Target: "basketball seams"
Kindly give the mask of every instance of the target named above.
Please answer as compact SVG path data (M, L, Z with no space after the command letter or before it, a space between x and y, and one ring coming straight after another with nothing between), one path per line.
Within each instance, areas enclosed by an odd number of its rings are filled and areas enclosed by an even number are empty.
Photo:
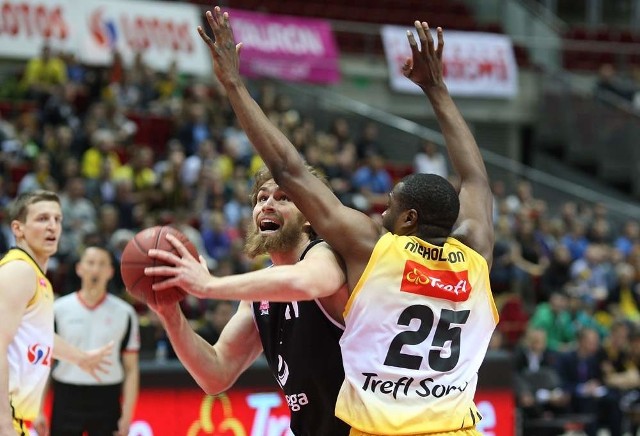
M156 237L153 246L153 248L157 249L159 245L160 238L162 237L163 233L166 234L166 229L169 228L165 226L161 226L156 233ZM158 303L158 294L152 290L151 291L152 296L153 294L153 299L156 304ZM156 258L152 258L152 266L154 267L158 265L158 262ZM157 281L157 276L153 276L152 279L152 285L156 283Z

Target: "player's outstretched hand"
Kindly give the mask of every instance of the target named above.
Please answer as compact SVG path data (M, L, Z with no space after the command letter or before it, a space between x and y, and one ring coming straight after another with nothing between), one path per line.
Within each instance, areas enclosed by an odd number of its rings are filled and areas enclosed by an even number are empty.
M225 86L241 80L239 73L239 54L242 48L242 43L236 43L232 29L230 24L228 11L223 13L220 7L216 6L213 11L207 11L205 15L210 28L213 33L214 39L212 40L200 25L197 29L199 34L204 41L208 45L212 58L214 71L219 81Z
M148 256L157 259L165 265L145 268L145 275L166 278L159 282L154 283L152 287L153 291L161 291L175 286L180 288L190 294L200 298L206 298L206 286L208 281L212 279L207 267L206 260L200 255L198 260L192 255L181 241L170 234L166 234L166 238L174 247L179 255L173 253L165 250L152 249L148 251Z
M434 41L428 26L427 22L421 22L416 20L414 23L420 44L419 48L413 32L407 30L407 36L412 52L412 57L407 58L403 67L403 74L408 78L421 87L425 92L428 88L436 86L439 87L444 86L442 56L444 46L443 31L439 26L436 31L438 42L437 47L434 46Z
M101 381L99 373L105 373L108 371L108 367L112 364L110 357L115 343L112 341L102 347L84 352L83 352L81 357L77 364L81 369L88 373L98 381Z

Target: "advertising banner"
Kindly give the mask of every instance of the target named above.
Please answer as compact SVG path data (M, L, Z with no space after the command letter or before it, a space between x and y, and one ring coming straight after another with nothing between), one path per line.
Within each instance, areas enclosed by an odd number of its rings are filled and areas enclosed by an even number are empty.
M76 16L73 12L77 5L73 6L70 0L0 0L0 57L27 59L35 56L39 53L44 42L48 41L53 49L75 52L77 41L77 26L74 22Z
M201 22L201 11L195 5L157 1L73 0L0 0L1 15L0 20L0 57L28 59L37 55L46 41L57 52L61 51L74 53L81 62L93 65L111 65L114 50L118 50L128 65L137 52L142 52L144 62L156 70L164 71L175 61L181 71L201 75L211 74L211 63L207 47L201 40L196 29Z
M337 47L329 23L322 20L297 18L286 16L270 15L238 10L229 10L230 16L236 41L243 43L240 66L241 73L249 77L266 76L292 81L301 81L326 84L337 82L340 78Z
M196 6L185 3L142 1L86 0L75 4L80 16L76 24L82 37L79 42L79 53L82 61L89 64L102 65L111 63L113 49L119 50L125 63L130 63L137 52L142 52L144 62L157 70L166 70L175 60L180 71L199 75L210 74L211 70L208 49L197 33L197 26L201 24L201 12Z
M445 31L444 38L443 67L446 84L452 96L514 98L518 91L518 70L511 41L507 36L503 35L479 32ZM422 93L421 89L403 75L402 68L406 59L412 55L406 34L406 30L412 30L418 44L420 44L414 29L407 27L386 25L382 27L381 32L390 78L390 86L394 91L409 93ZM435 30L432 34L435 41Z
M207 435L228 436L292 436L289 427L289 411L285 397L280 391L268 390L234 389L218 396L206 396L200 389L194 388L173 389L167 388L142 388L137 404L135 416L128 436L203 436ZM513 395L507 390L485 391L479 390L476 395L476 403L483 418L477 428L486 436L514 436L515 417ZM47 404L46 410L50 410L50 404Z

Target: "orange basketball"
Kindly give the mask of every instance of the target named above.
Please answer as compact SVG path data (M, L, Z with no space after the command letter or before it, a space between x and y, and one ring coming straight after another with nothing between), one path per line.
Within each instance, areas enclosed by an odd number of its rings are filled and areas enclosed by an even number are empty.
M198 259L199 255L195 247L187 237L181 231L169 226L155 226L140 231L126 245L121 257L120 265L121 275L127 291L138 300L145 303L151 301L160 305L176 303L182 300L186 294L182 289L175 287L160 291L153 291L152 286L155 282L162 281L164 277L151 277L144 274L144 268L163 265L158 259L150 258L147 254L150 249L161 249L178 254L172 244L166 239L166 235L170 233L183 243L191 254Z

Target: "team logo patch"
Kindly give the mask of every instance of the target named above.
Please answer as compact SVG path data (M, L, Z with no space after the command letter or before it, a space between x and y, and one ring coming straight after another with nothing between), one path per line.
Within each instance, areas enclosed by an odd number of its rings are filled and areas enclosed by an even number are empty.
M467 300L472 289L468 279L468 271L432 270L423 265L413 261L408 260L405 265L400 291L426 296L438 298L458 302L462 302Z
M281 355L278 355L278 371L277 376L280 386L284 388L288 380L289 374L289 370L288 366L286 362L282 357Z
M28 362L34 365L41 364L47 366L51 366L51 347L45 346L41 344L37 343L29 346L27 352L27 358Z
M262 315L268 315L269 313L269 301L261 301L260 304L259 308L261 316Z

